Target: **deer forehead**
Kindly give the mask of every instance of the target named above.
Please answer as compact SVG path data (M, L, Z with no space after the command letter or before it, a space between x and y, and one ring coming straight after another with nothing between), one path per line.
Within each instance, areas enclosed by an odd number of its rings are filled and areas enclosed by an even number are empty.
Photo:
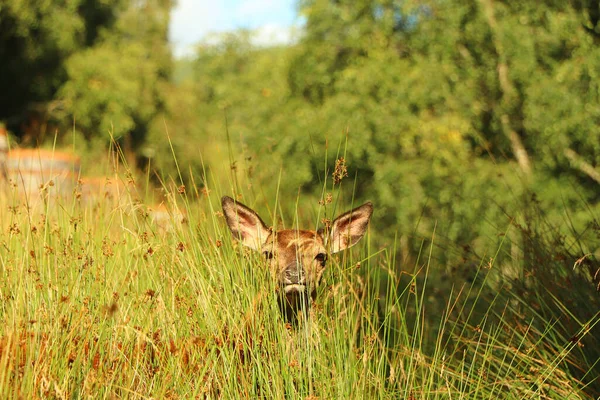
M284 230L275 233L272 237L272 244L276 249L285 254L295 255L297 253L307 253L318 252L324 250L324 242L322 236L315 231L303 230Z

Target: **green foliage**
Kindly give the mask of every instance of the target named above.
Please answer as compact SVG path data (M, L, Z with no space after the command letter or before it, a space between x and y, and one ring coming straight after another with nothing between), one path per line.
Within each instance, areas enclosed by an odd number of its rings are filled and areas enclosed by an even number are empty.
M92 338L115 336L124 344L142 336L163 354L177 354L188 342L167 351L163 334L175 341L191 331L197 347L190 357L208 361L191 365L204 378L191 380L176 358L140 355L138 347L100 352L99 364L111 383L104 387L107 395L134 382L135 390L148 396L165 397L168 384L181 396L290 396L412 398L493 397L510 392L515 397L581 398L598 395L598 282L600 151L600 51L600 7L593 1L504 1L500 0L354 1L304 0L298 3L306 24L297 43L281 47L253 47L251 32L232 33L199 45L195 61L184 60L170 84L172 68L166 37L170 1L67 1L50 8L50 2L10 1L0 6L0 39L15 46L0 47L0 72L15 79L3 79L1 89L15 98L1 97L0 117L14 129L28 104L42 105L75 143L83 136L90 147L101 147L114 138L167 188L171 178L201 204L198 219L191 218L189 229L148 241L146 220L138 214L120 215L120 227L109 224L114 213L100 214L69 207L108 231L83 233L64 220L61 226L103 263L93 272L115 274L114 292L136 293L122 308L133 311L145 302L144 289L163 283L163 316L127 315L136 320L131 334L119 334L108 318ZM317 307L329 311L316 318L317 332L299 338L304 353L288 353L271 303L253 300L264 287L260 273L247 273L256 260L228 243L216 220L216 206L206 203L205 194L239 195L262 207L273 223L316 225L341 205L371 199L375 205L370 249L382 249L386 256L370 251L360 259L359 275L346 280L341 272L353 268L356 260L344 261L325 278L341 285L328 288ZM87 382L96 362L87 354L73 361L53 359L62 375L27 376L28 382L53 379L72 393L88 394L77 382ZM87 282L77 293L100 293L83 318L98 322L113 293L97 286L87 271ZM116 259L103 259L104 236L127 225L127 240ZM110 368L106 356L140 361L135 374ZM335 163L343 157L350 176L335 184L330 183ZM49 289L60 285L52 280L61 275L71 288L81 284L57 273L42 276ZM23 262L10 279L17 285L32 269ZM56 300L51 290L36 294L40 305ZM158 257L139 253L145 247L167 249ZM4 240L13 252L22 242L14 234ZM137 373L166 385L145 386ZM235 331L252 315L252 331ZM180 240L193 251L182 256L176 249ZM55 272L47 256L39 271ZM17 386L9 372L0 379ZM74 375L63 372L74 361ZM31 306L17 302L14 311ZM35 255L49 250L36 246Z
M104 137L107 146L112 137L122 143L131 154L144 143L150 121L159 116L163 108L163 92L170 76L171 58L166 39L171 2L167 0L130 1L126 0L75 0L56 4L50 1L32 2L11 0L0 8L1 23L7 27L1 39L7 45L0 48L2 58L11 61L2 63L0 73L9 79L3 79L1 91L16 95L1 97L10 101L10 105L1 104L0 119L7 119L12 127L30 124L33 119L44 125L49 121L58 128L60 137L74 126L91 142L93 138ZM17 131L18 135L39 141L43 140L43 133L31 128Z
M414 254L436 224L447 242L473 246L478 253L494 242L498 229L509 223L511 211L522 204L524 195L534 192L543 206L543 214L555 224L563 223L562 207L582 217L581 203L598 210L598 150L600 136L596 131L600 101L595 75L598 57L593 4L504 2L494 0L406 2L371 1L341 2L318 0L299 3L307 22L300 42L285 49L266 49L249 46L247 33L199 49L197 64L198 97L201 104L198 123L209 127L207 135L224 134L226 119L231 140L246 157L256 158L268 151L271 160L253 165L255 173L268 180L281 174L281 190L293 194L298 188L321 198L324 178L337 157L345 156L355 183L342 190L349 196L352 189L360 199L372 199L386 210L376 216L379 225L408 238L410 253ZM576 231L586 230L591 214L576 220ZM259 96L267 87L271 96ZM450 264L461 260L448 255ZM283 166L293 165L293 173Z
M103 136L108 144L111 136L119 140L140 129L139 124L144 127L157 113L157 99L155 94L160 90L155 86L161 82L153 81L157 74L157 64L147 60L147 51L141 43L130 43L113 48L110 44L101 45L73 56L67 63L67 72L70 78L61 90L60 95L65 101L65 105L75 119L77 128L87 133L88 137Z
M167 79L170 73L170 56L165 38L168 25L169 1L148 1L143 3L133 3L123 10L110 31L101 32L101 38L96 45L71 57L66 64L68 79L61 89L59 95L65 103L66 113L74 119L76 128L83 131L89 139L96 136L105 137L106 144L112 139L124 144L127 151L135 151L144 143L149 126L154 118L158 117L163 109L164 97L163 93L167 86Z
M0 6L0 68L0 74L3 78L0 82L0 119L9 118L10 122L18 118L28 104L51 99L64 79L64 72L62 65L67 57L82 46L86 29L84 22L77 12L81 0L70 0L57 3L51 0L6 0Z
M549 361L546 355L539 358L590 383L590 393L597 392L596 369L585 376L577 373L577 364L593 365L598 360L597 343L568 341L587 329L584 321L595 321L597 307L583 304L597 304L598 215L599 209L598 109L600 102L597 85L598 5L581 2L505 2L496 0L404 2L314 0L299 3L307 24L299 42L285 49L249 47L246 35L198 49L198 96L207 113L199 113L199 123L210 127L208 136L219 135L232 147L229 158L242 190L258 201L272 204L278 193L289 197L301 192L300 203L315 204L333 192L337 201L371 200L377 205L373 223L377 228L376 243L381 246L396 244L391 252L403 262L389 267L395 274L412 273L418 282L423 266L421 250L433 239L432 272L426 279L441 296L428 304L431 316L444 314L449 295L466 280L476 287L466 299L468 315L456 314L457 322L473 326L496 320L504 311L488 306L497 299L503 308L508 302L515 317L504 318L495 340L502 344L505 360L520 343L539 340L550 354L560 354L566 347L571 354L563 360ZM351 176L338 187L329 182L335 160L344 156ZM439 320L424 318L424 351L431 355L432 337L441 334ZM295 215L293 208L283 202L273 216ZM277 87L276 96L261 98L256 95L264 87ZM574 263L588 254L591 267L572 270ZM408 304L404 316L415 325L420 319ZM555 321L553 338L546 337L549 321ZM476 264L492 269L488 275L477 272ZM508 374L513 365L501 364L500 370ZM540 368L533 359L527 362L534 371ZM537 340L522 334L530 328ZM522 397L537 392L524 389ZM398 293L406 285L397 281ZM478 356L471 354L464 359L476 360ZM523 314L531 327L523 326ZM564 304L574 305L567 313Z

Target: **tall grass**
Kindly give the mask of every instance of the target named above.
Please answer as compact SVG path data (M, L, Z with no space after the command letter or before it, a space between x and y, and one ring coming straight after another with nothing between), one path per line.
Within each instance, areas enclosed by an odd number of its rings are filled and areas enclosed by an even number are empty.
M219 208L220 187L200 194L181 187L168 192L170 210L178 206L186 210L185 221L172 212L170 225L157 225L131 185L118 202L46 198L45 202L26 204L10 190L4 195L0 209L0 318L4 321L0 333L0 398L294 398L395 399L534 398L577 399L598 395L598 351L589 348L598 345L598 307L581 316L579 300L598 306L582 287L590 281L567 267L571 259L558 257L561 249L555 245L542 267L529 265L527 279L508 282L495 279L494 256L474 267L475 280L451 284L446 291L431 285L429 277L436 271L432 254L436 241L434 234L411 268L396 264L395 248L376 248L377 226L373 226L358 247L331 259L316 301L296 326L286 324L277 305L276 289L259 256L231 239ZM543 271L560 271L563 278L581 277L570 293L548 284L557 278L541 276ZM538 254L548 253L548 243L529 232ZM302 212L302 200L298 201L298 226L315 218ZM516 226L508 229L527 232L525 228ZM291 201L282 195L279 201Z

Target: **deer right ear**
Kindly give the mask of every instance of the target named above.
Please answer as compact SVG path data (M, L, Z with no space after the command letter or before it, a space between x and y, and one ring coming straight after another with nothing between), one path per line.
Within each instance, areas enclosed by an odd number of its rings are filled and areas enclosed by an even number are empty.
M224 214L228 225L234 237L245 245L255 250L259 250L266 243L271 231L264 223L255 211L227 196L224 196L221 201Z
M368 202L361 206L343 214L336 218L332 223L329 237L331 244L331 253L336 253L352 246L358 242L363 237L366 232L368 224L372 215L373 209L372 203Z

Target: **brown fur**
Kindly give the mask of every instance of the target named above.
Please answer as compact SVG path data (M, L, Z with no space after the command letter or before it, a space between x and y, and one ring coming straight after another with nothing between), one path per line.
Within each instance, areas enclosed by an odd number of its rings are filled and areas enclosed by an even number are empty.
M308 230L283 230L270 235L269 239L263 247L263 252L272 252L271 266L274 271L276 276L281 284L285 283L283 275L288 267L301 265L304 269L304 275L309 286L314 290L319 282L325 266L317 259L317 255L322 254L326 254L325 242L323 236L314 231Z

